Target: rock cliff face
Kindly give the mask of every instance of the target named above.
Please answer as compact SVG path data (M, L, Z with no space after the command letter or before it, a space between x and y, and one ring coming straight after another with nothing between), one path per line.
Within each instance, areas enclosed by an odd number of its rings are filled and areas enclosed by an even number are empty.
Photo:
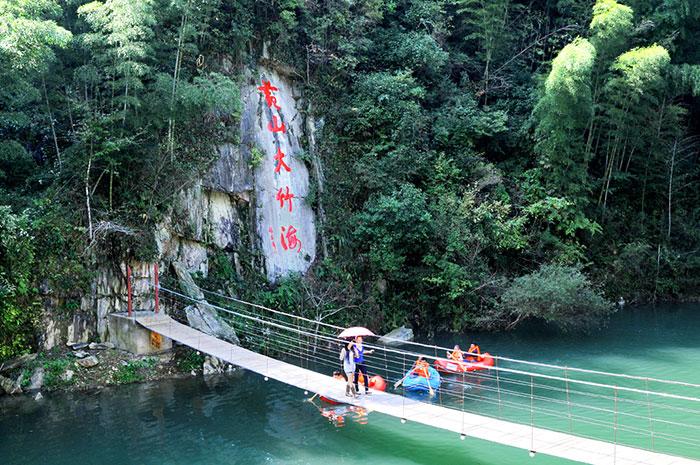
M242 147L246 150L257 149L263 156L254 172L256 207L256 229L262 245L268 279L274 280L291 272L305 272L316 257L316 226L314 210L305 202L309 191L309 173L302 158L309 153L301 145L305 124L301 109L304 104L300 93L294 85L272 70L259 67L243 89L244 110L241 127ZM259 87L266 82L278 90L271 92L277 103L269 105ZM270 124L279 128L284 124L284 131L272 132ZM289 194L294 196L288 199L280 198ZM280 161L280 153L285 155Z
M247 248L247 256L260 257L249 264L272 281L292 272L306 272L316 257L316 222L314 209L305 202L310 190L310 177L306 162L310 164L317 180L321 177L320 167L313 163L313 147L304 147L302 140L314 141L314 134L306 134L318 125L305 115L308 107L299 90L291 80L269 67L259 66L246 72L241 94L243 108L240 126L240 144L224 144L217 147L219 157L207 175L179 195L170 212L154 232L162 271L173 262L181 263L188 272L209 273L209 259L213 253L227 253L240 274L240 252ZM42 344L45 349L67 342L81 342L94 339L107 340L107 314L127 310L126 264L100 268L96 272L91 294L83 298L80 310L65 318L46 311ZM153 263L131 263L134 280L134 308L153 309ZM278 89L274 93L278 108L268 106L264 93L257 90L264 80ZM290 168L276 170L278 162L275 158L278 149L285 154L283 161ZM272 132L268 126L275 116L277 125L284 123L285 132ZM276 196L280 189L286 194L288 188L293 197L281 203Z
M271 69L258 67L247 73L241 92L243 107L240 128L240 146L226 145L219 147L220 156L206 177L190 189L182 193L172 213L160 227L157 234L160 254L165 261L180 261L191 271L208 272L208 256L217 249L231 253L237 263L237 251L246 246L260 252L264 261L262 270L271 282L291 272L305 272L316 257L316 223L314 210L305 202L309 191L309 172L304 160L309 151L302 146L305 128L309 127L303 115L305 103L298 89L287 79ZM265 80L278 89L274 93L278 108L268 106L264 94L257 89ZM284 131L272 132L268 125L274 121L279 125L284 124ZM284 155L283 161L288 169L275 160L279 149ZM287 200L280 201L277 193L294 195Z
M127 311L128 297L126 279L126 264L122 263L117 267L101 266L96 270L90 293L82 297L80 308L71 315L67 315L54 311L56 304L50 295L45 296L43 321L42 326L44 330L40 342L43 349L48 350L61 344L85 342L96 339L102 341L107 341L107 314L116 312ZM143 262L130 262L132 274L132 303L134 309L154 309L154 296L152 288L155 264Z

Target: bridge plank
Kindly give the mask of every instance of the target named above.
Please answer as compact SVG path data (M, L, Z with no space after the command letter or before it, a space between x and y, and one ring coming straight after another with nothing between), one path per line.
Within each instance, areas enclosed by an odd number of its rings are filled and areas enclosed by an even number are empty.
M416 422L484 440L526 450L593 465L700 465L700 461L668 455L611 443L500 420L414 400L396 394L374 391L372 396L361 396L355 400L344 396L345 382L310 370L262 355L218 339L179 323L164 315L135 316L137 322L148 329L207 354L217 357L227 362L287 384L336 400L368 409L372 411Z

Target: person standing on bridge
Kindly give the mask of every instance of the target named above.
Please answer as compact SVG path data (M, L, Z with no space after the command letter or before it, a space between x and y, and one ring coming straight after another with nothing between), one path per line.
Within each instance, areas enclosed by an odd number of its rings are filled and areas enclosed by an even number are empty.
M355 357L357 356L357 349L353 341L350 341L342 347L339 359L342 361L344 374L347 381L346 390L346 396L351 397L357 397L357 391L353 382L353 375L356 369Z
M354 360L356 366L354 374L354 388L356 392L359 392L359 376L362 372L365 389L365 395L372 394L369 390L369 378L364 358L364 354L370 354L374 352L373 350L365 350L362 344L363 339L360 335L355 338L355 346L357 354Z

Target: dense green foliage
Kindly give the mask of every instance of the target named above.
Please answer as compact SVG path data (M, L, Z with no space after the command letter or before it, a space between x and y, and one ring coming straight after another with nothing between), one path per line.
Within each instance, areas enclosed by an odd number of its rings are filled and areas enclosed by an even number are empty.
M612 305L598 292L593 287L585 275L575 268L558 265L543 265L540 269L530 274L516 278L504 292L499 305L493 312L487 312L483 322L488 325L504 324L510 327L527 318L538 318L559 327L565 331L596 327L605 322L612 309Z
M0 360L21 354L30 348L33 339L31 307L32 303L30 298L32 281L31 272L35 252L32 238L28 229L28 221L25 215L14 215L7 206L0 206L0 213L0 284Z
M567 287L598 297L601 285L610 301L622 296L631 301L697 297L699 218L695 190L698 179L698 128L692 121L698 110L699 56L692 44L698 29L697 2L636 1L625 5L609 0L594 3L561 1L527 3L510 0L413 1L285 2L275 5L256 5L253 26L267 42L277 61L296 68L325 121L320 150L326 172L323 233L330 252L305 280L294 277L253 296L273 305L314 313L325 304L325 316L344 303L349 311L333 316L340 321L360 313L375 324L389 326L407 320L421 327L460 329L469 325L509 326L523 315L555 321L565 328L584 328L602 320L613 307L591 297L591 307L586 314ZM551 313L505 306L505 298L516 286L518 276L534 277L521 283L537 293L537 277L551 263L577 272L560 279L563 297ZM317 299L331 288L336 289L322 306ZM233 293L248 292L239 285Z
M407 321L425 328L461 328L485 323L485 314L506 327L524 315L555 321L568 328L594 320L609 307L598 300L598 285L610 299L644 300L690 298L700 292L700 221L698 144L700 103L699 0L598 0L594 4L573 0L354 0L256 2L252 0L67 0L0 0L0 191L0 226L3 230L0 260L0 359L23 351L31 345L33 317L41 286L66 308L73 305L96 261L155 256L151 230L175 194L205 171L216 155L211 143L236 139L239 99L235 75L259 58L264 44L273 58L266 61L298 79L324 123L318 149L326 177L324 193L307 200L324 203L325 221L318 226L329 248L305 280L293 277L271 289L252 271L245 286L225 258L215 260L217 286L321 317L347 318L347 312L334 313L333 308L348 308L381 327ZM555 306L522 304L544 298L542 280L554 273L563 291ZM567 290L578 289L596 302L587 315Z
M509 326L523 315L559 322L563 328L585 327L613 308L597 298L600 284L611 301L623 296L630 301L697 297L700 236L698 198L698 80L700 57L693 43L700 30L699 2L630 1L626 6L613 0L598 0L595 4L573 1L462 0L446 1L401 0L389 2L290 2L266 9L266 18L277 19L263 30L276 56L304 71L305 82L325 120L321 149L327 178L323 231L331 246L325 264L351 276L351 281L362 286L362 297L388 325L404 319L423 328L460 328L477 324ZM515 310L516 300L507 305L504 299L520 288L525 295L539 293L538 280L549 264L573 267L579 271L561 276L562 298L546 312L536 308ZM586 313L568 288L591 294L591 307ZM294 302L297 307L307 300L302 295Z
M30 349L40 287L61 309L74 310L95 262L154 256L152 228L180 188L189 184L215 160L214 145L200 142L235 140L240 99L234 78L197 65L196 58L214 33L235 48L243 45L211 26L221 2L107 0L92 2L42 0L0 0L0 8L0 114L0 204L11 206L0 209L3 230L0 323L0 359Z

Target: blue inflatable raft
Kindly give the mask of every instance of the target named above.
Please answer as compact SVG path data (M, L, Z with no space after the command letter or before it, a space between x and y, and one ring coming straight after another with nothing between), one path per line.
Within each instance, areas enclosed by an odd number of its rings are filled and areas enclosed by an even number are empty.
M435 392L440 386L440 374L433 367L429 367L428 370L430 377L428 378L415 374L412 369L411 371L403 382L403 386L407 391L424 392L429 392L429 384Z

